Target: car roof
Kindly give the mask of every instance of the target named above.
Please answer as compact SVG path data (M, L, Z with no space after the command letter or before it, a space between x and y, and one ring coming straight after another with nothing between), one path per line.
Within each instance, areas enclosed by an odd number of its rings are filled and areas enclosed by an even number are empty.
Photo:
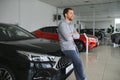
M14 24L4 23L0 23L0 26L4 26L8 27L13 25L17 25L18 24Z
M47 26L43 27L40 29L45 28L55 28L53 27L57 28L59 26Z

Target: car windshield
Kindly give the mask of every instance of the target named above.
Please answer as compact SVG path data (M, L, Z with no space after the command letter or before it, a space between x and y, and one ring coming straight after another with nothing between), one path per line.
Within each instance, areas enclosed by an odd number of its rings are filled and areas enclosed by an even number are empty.
M32 34L25 30L15 25L3 25L1 26L0 24L0 41L13 41L17 40L30 39L35 38Z

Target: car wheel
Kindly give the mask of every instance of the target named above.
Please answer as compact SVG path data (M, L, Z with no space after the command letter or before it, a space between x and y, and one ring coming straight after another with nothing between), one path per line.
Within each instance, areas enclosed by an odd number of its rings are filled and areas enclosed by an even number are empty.
M12 72L9 68L5 66L0 64L0 80L15 80L15 78Z
M76 44L79 51L81 52L85 50L85 48L83 42L79 41L75 41L75 45Z

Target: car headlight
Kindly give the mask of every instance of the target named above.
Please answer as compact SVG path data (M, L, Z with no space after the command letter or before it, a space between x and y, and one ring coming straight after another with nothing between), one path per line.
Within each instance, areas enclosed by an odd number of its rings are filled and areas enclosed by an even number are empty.
M31 61L38 61L42 62L47 61L54 61L56 56L44 55L36 53L24 51L20 51L18 50L17 52L26 56L27 56L27 58Z
M17 50L17 52L21 54L26 56L30 61L37 62L35 65L37 65L35 66L39 68L40 66L45 68L49 68L53 67L54 68L57 64L59 60L61 57L54 56L39 54L41 53L36 53L24 51ZM39 65L39 63L40 63L40 64Z

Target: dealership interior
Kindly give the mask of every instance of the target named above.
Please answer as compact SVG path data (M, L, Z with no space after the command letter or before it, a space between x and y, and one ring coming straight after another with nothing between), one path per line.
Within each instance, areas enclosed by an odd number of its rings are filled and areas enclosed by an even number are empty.
M73 22L74 26L79 33L84 35L85 36L89 34L97 39L96 46L95 46L90 49L89 49L88 45L94 45L91 43L92 44L87 44L88 40L89 37L85 37L86 42L84 46L84 50L80 51L79 55L82 60L84 67L85 72L87 79L88 80L120 80L120 30L120 0L0 0L0 23L5 23L16 24L32 33L38 29L50 26L58 26L59 22L61 22L64 18L63 16L63 12L64 8L68 8L69 7L73 9L75 14ZM65 79L68 80L76 80L75 76L74 71ZM52 42L57 43L56 41L49 41ZM114 35L118 32L117 36ZM52 80L50 79L44 79L46 80ZM45 36L41 37L44 38L44 37ZM47 39L46 42L48 42ZM42 80L44 80L43 79L39 79Z

